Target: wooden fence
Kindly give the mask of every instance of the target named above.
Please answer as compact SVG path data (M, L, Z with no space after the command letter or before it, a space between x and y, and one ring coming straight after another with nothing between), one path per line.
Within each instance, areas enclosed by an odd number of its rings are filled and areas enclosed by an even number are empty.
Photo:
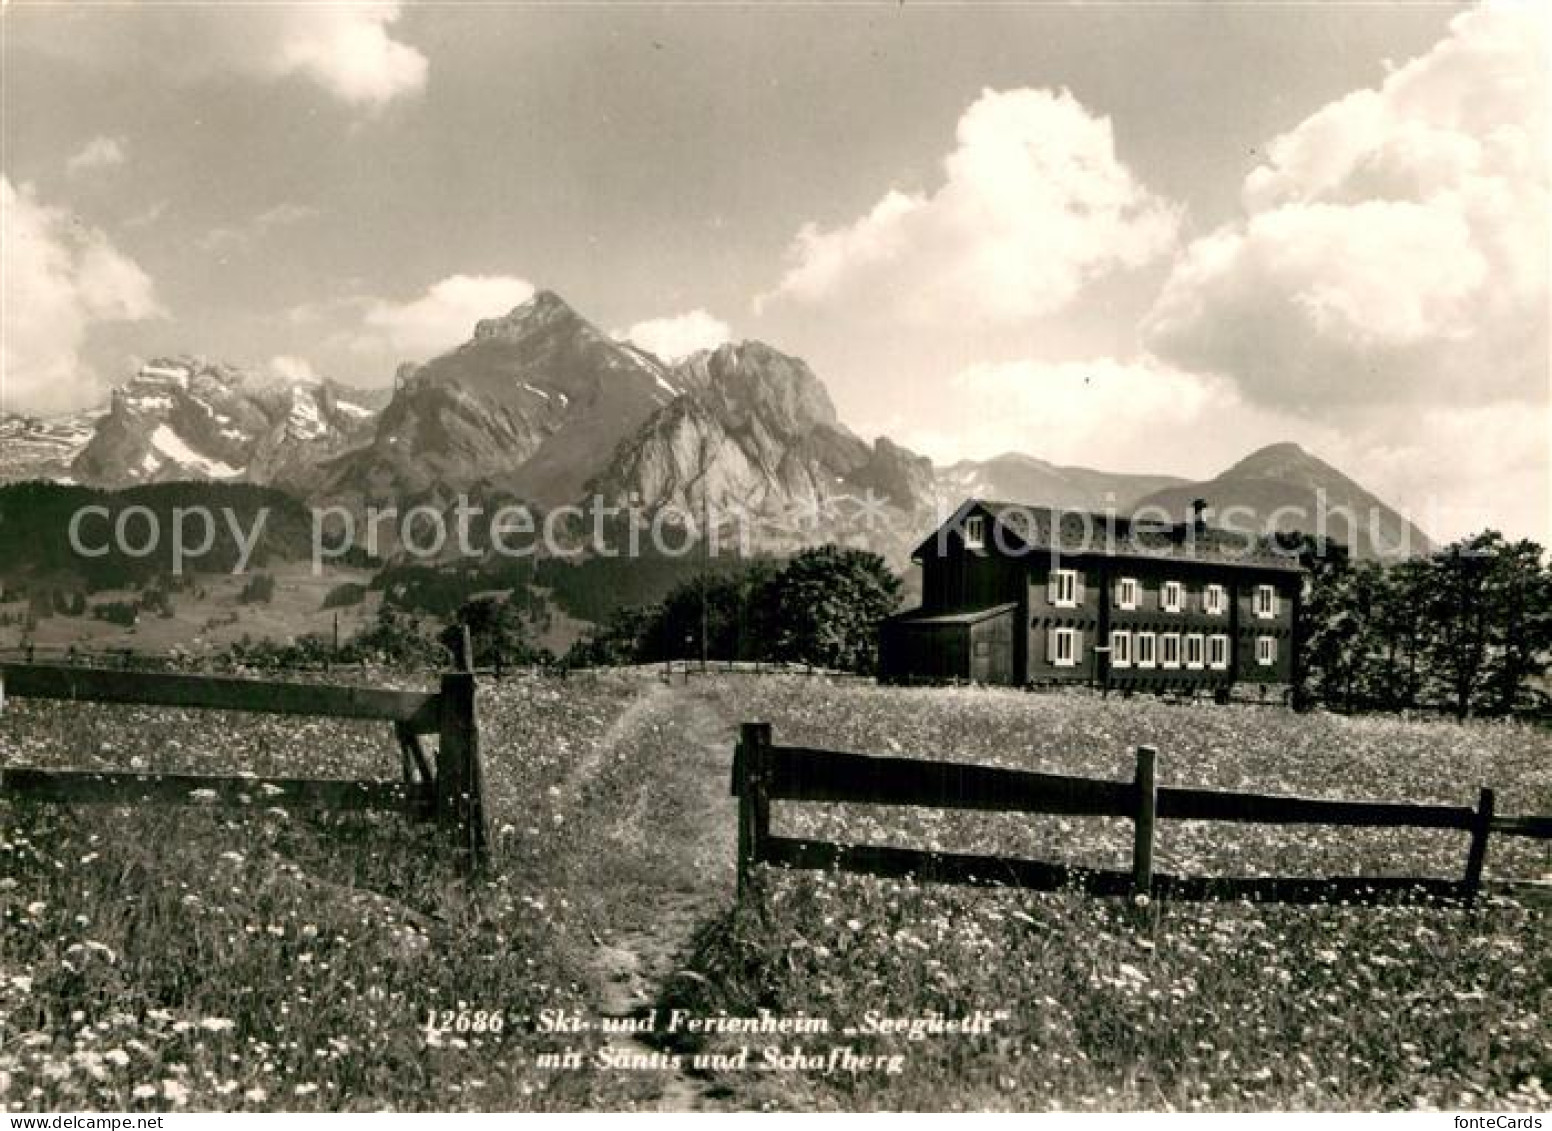
M1157 786L1155 749L1137 747L1135 780L1126 782L1029 772L986 766L773 745L769 724L744 724L735 753L732 792L739 798L738 867L740 893L747 891L755 865L803 869L835 869L887 877L1048 890L1071 888L1094 894L1181 900L1244 900L1287 903L1407 901L1472 903L1481 889L1490 833L1552 839L1552 816L1505 817L1496 814L1493 790L1483 788L1476 807L1337 800ZM1399 877L1190 877L1154 872L1155 831L1158 819L1459 830L1471 834L1463 876L1457 880ZM1135 827L1130 871L1087 869L1031 860L800 840L770 834L771 803L781 800L926 807L1130 819Z
M0 710L7 696L108 704L128 704L378 721L392 724L401 752L401 780L293 779L0 767L0 797L9 800L68 803L277 804L353 810L398 810L412 820L435 820L472 865L482 859L488 844L473 671L443 673L439 692L415 691L68 666L0 663ZM421 745L421 735L437 735L433 766Z
M830 682L859 682L873 684L877 681L873 675L843 671L799 662L711 659L703 662L693 659L659 661L659 669L661 682L671 684L677 675L687 684L691 676L732 675L821 677Z

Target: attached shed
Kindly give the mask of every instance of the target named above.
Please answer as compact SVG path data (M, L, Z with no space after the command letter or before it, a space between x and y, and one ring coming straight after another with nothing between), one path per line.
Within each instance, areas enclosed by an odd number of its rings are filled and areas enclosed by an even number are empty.
M1015 682L1014 652L1016 601L984 608L951 613L923 614L918 610L885 620L881 630L880 675L887 682L936 682L967 681L976 683L1009 685Z

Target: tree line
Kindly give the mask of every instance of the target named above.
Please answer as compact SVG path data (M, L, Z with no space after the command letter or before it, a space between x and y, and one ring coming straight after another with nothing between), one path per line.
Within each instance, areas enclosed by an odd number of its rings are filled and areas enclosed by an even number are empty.
M1307 539L1303 559L1311 576L1299 624L1302 677L1294 691L1299 702L1343 710L1385 710L1442 709L1459 716L1545 710L1549 699L1542 684L1552 649L1552 578L1542 546L1527 540L1511 541L1491 529L1448 545L1432 554L1387 565L1353 561L1339 547L1320 554Z
M803 663L844 671L870 673L876 668L878 623L898 609L903 584L879 555L865 550L828 545L802 551L783 562L755 561L736 571L701 576L680 583L658 603L614 609L597 632L577 644L567 656L569 664L587 666L694 659Z

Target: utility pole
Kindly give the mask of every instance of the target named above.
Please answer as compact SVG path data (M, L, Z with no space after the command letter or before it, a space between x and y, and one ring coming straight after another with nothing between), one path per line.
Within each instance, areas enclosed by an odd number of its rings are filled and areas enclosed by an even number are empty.
M709 618L707 604L707 583L710 564L709 515L709 498L707 492L703 473L702 486L703 520L701 534L703 545L703 565L700 586L701 622L700 662L702 675L706 674L708 663L708 634Z

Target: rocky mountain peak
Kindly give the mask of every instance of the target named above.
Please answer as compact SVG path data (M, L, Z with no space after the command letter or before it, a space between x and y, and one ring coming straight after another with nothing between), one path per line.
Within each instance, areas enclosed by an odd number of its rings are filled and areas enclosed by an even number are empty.
M193 354L153 358L113 392L109 409L96 422L93 434L72 460L71 473L85 482L109 486L177 479L247 479L294 486L317 459L332 455L362 440L374 413L340 395L342 389L327 380L296 381L270 372L248 370Z
M840 428L837 413L825 387L803 360L785 354L758 340L724 344L692 355L676 366L670 378L692 395L706 402L727 427L736 430L748 428L757 420L775 435L798 436L818 426Z
M504 315L480 320L475 326L473 340L477 342L492 339L517 341L542 332L557 332L601 336L598 331L557 294L549 290L540 290L527 300Z

